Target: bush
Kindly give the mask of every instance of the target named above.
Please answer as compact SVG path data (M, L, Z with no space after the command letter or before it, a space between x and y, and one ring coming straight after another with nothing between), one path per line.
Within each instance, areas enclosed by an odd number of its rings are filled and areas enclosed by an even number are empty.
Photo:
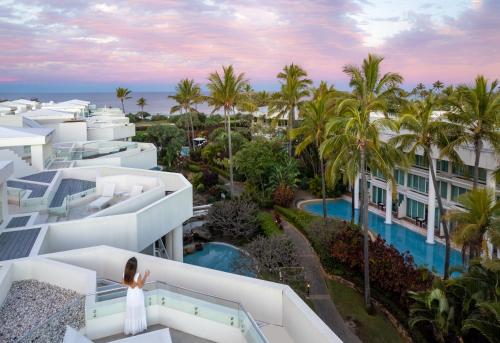
M336 234L345 228L347 224L339 220L327 218L326 226L322 217L310 222L305 229L305 233L315 251L318 255L325 269L330 271L335 270L335 262L331 253L331 248Z
M216 185L214 186L213 186L208 189L208 193L210 196L208 200L209 202L213 202L222 200L222 194L224 194L224 198L229 198L229 193L225 188L220 186L221 185Z
M219 182L219 178L218 174L207 169L204 169L202 173L202 177L201 181L206 188L209 188L218 184Z
M255 239L250 243L246 245L245 249L256 259L258 263L259 273L270 273L274 275L279 275L280 269L283 268L290 268L298 266L296 247L290 239L283 235L275 235L268 237L261 236Z
M305 211L295 208L285 208L278 206L274 206L275 210L280 214L288 221L300 230L305 232L307 226L317 217Z
M284 207L288 207L292 203L294 196L294 192L292 188L288 186L284 185L279 185L273 193L273 201L276 205Z
M195 162L201 162L202 159L201 152L200 150L190 150L190 159Z
M408 301L407 294L408 290L417 291L428 289L431 286L433 278L432 274L428 271L424 269L417 269L413 261L413 257L408 253L401 254L397 249L392 246L387 245L385 240L378 235L375 241L369 241L370 267L370 279L373 286L383 291L391 293L399 299L400 304L406 307ZM362 273L364 261L363 254L363 236L362 231L348 227L335 235L331 249L332 258L358 273Z
M196 164L192 163L189 163L187 167L190 172L197 173L201 172L201 167Z
M338 180L333 187L326 185L326 196L332 198L339 197L347 191L347 187L340 181L342 180ZM313 178L309 179L308 185L309 191L318 197L322 197L322 193L321 176L316 176Z
M245 199L239 198L222 201L213 204L208 213L207 220L207 226L214 235L237 240L249 240L257 235L259 228L259 222L257 217L258 209L254 203Z
M282 234L282 231L279 226L276 222L275 219L271 213L263 211L259 212L258 217L260 224L261 229L264 235L268 237L270 236Z

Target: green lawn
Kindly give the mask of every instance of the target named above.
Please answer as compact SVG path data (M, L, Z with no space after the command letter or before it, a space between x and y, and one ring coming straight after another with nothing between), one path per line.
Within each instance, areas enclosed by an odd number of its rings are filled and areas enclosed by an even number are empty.
M283 233L283 231L279 229L279 227L276 223L272 214L268 212L263 211L259 211L258 217L263 233L268 237L274 235L279 235Z
M404 342L398 332L384 315L382 312L372 316L367 314L364 308L364 302L362 294L345 285L333 280L328 280L328 284L333 302L345 320L354 320L358 328L358 337L364 342L377 343Z

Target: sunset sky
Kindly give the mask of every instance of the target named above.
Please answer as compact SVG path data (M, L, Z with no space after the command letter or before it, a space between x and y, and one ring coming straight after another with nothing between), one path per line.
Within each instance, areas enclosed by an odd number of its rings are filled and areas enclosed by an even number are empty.
M398 71L405 77L405 87L410 88L418 82L429 84L438 79L446 84L469 82L480 72L490 78L500 78L500 0L345 0L299 1L280 0L224 1L207 0L199 1L140 0L136 1L34 0L0 0L0 91L99 91L112 90L119 85L138 90L171 90L179 79L188 77L205 84L208 73L224 65L233 64L238 72L244 72L256 89L277 89L276 75L285 64L294 62L304 67L315 81L326 80L346 89L348 80L342 72L342 66L348 63L359 64L370 51L385 56L383 71Z

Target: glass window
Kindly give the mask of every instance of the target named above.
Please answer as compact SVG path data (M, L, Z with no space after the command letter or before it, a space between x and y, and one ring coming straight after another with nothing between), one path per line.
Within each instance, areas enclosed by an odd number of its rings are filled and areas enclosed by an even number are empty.
M416 175L409 173L408 176L408 187L409 187L417 191L427 194L428 192L428 180L427 178Z
M414 165L418 167L428 169L428 159L421 155L415 155L415 161Z
M437 171L446 172L448 172L449 168L449 164L448 161L444 160L438 160L440 159L436 160L436 167Z
M438 185L439 193L438 193L443 199L447 199L447 195L448 183L443 181L437 181Z
M418 217L419 218L425 218L426 205L422 203L412 199L407 198L407 207L406 216L414 219Z
M455 175L471 179L474 177L474 166L465 165L460 165L453 163L452 166L452 173ZM482 168L479 168L479 180L485 182L487 173L486 169Z
M379 171L381 170L375 169L374 169L372 173L373 175L374 176L381 179L385 179L385 178L381 172Z
M398 184L404 186L405 174L404 170L396 169L394 171L394 177L397 183Z
M459 196L467 192L467 189L463 188L458 186L452 185L451 190L451 200L455 202L459 202L458 201Z
M383 189L375 186L373 186L372 191L373 192L372 197L372 202L377 203L384 203L385 205L386 195L386 190Z

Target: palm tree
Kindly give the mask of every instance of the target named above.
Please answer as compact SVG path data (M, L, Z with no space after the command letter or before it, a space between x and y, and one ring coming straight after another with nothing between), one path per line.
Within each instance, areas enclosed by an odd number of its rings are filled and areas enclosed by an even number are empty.
M450 240L447 222L445 219L445 211L440 194L436 178L432 154L433 147L437 146L441 148L442 154L447 150L450 158L455 161L459 159L451 148L450 150L446 137L447 133L454 132L456 125L438 117L434 118L433 113L436 108L435 96L431 93L426 99L408 103L403 109L398 122L399 126L404 132L390 139L389 143L408 153L409 156L414 156L417 150L423 150L424 156L428 161L432 183L436 192L436 196L441 217L441 223L444 232L446 245L445 254L444 277L446 280L449 276L450 244Z
M439 80L438 80L432 84L433 90L436 90L434 91L438 92L442 89L444 88L444 84Z
M292 64L285 66L281 72L277 76L281 84L281 88L279 92L275 93L272 98L269 110L270 113L277 113L277 118L282 118L287 117L288 135L294 127L295 115L296 110L302 103L304 98L309 95L309 86L313 83L307 76L307 72L299 66L292 63ZM289 140L288 148L289 156L292 156L292 140L289 135Z
M335 101L333 97L333 88L329 89L330 93L323 91L329 87L323 87L321 92L315 93L315 99L304 104L301 108L300 112L302 119L301 125L297 128L291 130L290 138L294 139L301 136L301 142L297 145L295 153L299 155L309 146L313 144L318 152L324 140L327 122L335 114ZM326 224L327 217L326 194L325 169L324 160L318 153L318 157L320 166L322 195L323 203L323 217Z
M233 162L231 138L231 122L230 113L234 111L235 106L241 105L248 101L245 92L248 81L243 73L239 74L236 74L232 65L228 66L223 66L221 75L218 71L216 71L210 74L208 78L209 82L207 86L210 92L210 94L207 99L209 104L214 107L213 113L214 112L222 108L224 111L228 142L230 181L230 192L232 197L234 195L233 170Z
M393 169L398 159L400 164L404 159L403 155L391 146L379 140L380 134L383 129L396 130L395 123L385 116L371 120L370 116L372 112L380 111L386 114L388 103L388 98L393 95L398 86L402 81L402 77L396 73L387 73L380 76L380 64L384 58L370 54L363 62L361 67L350 65L344 66L344 71L350 78L350 85L353 89L352 96L341 101L338 106L339 115L330 119L326 129L327 138L320 148L321 157L330 157L327 166L327 176L334 180L346 164L357 172L361 172L361 185L362 207L360 213L360 221L364 234L364 296L367 309L371 308L370 284L369 279L368 230L368 193L366 175L367 165L372 170L377 169L387 178L388 182L393 182Z
M142 97L137 100L137 107L138 105L141 109L141 112L145 111L144 110L144 108L147 104L146 99L143 97Z
M477 187L479 179L479 165L481 153L484 142L488 142L494 147L496 151L500 151L500 133L498 130L498 122L500 115L500 94L495 91L498 85L498 80L494 80L488 87L488 80L481 75L476 77L474 87L470 87L463 85L458 88L455 95L449 97L447 102L450 106L450 110L447 114L448 119L452 122L457 123L460 131L456 134L457 138L454 142L453 147L457 147L468 143L474 147L475 155L474 169L473 188Z
M201 89L199 85L194 82L194 80L185 78L181 80L176 86L176 94L168 97L178 102L176 106L171 107L170 112L171 113L179 112L186 115L186 121L188 141L189 147L194 146L194 138L195 138L193 121L192 118L192 113L197 111L194 106L202 101Z
M124 100L129 99L131 98L130 93L131 95L131 91L130 90L126 88L118 87L116 90L116 97L121 101L122 107L123 112L125 113L124 102Z
M488 249L483 249L483 245L485 234L489 234L493 227L494 214L500 212L500 203L496 203L493 199L493 191L485 188L478 188L459 196L459 202L465 210L458 210L452 211L447 214L446 218L457 223L453 237L456 243L462 245L463 256L465 260L467 247L469 251L469 258L472 259L480 256L481 249L484 251L486 256L488 255Z

